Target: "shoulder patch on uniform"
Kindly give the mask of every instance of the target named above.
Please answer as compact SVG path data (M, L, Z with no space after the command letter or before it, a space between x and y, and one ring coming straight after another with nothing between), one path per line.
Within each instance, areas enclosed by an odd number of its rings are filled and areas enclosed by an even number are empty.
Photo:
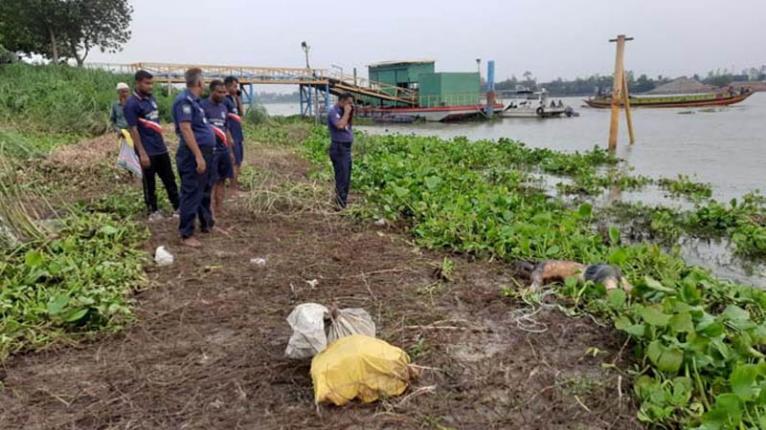
M183 104L182 107L182 112L187 115L190 115L192 112L192 107L188 104Z

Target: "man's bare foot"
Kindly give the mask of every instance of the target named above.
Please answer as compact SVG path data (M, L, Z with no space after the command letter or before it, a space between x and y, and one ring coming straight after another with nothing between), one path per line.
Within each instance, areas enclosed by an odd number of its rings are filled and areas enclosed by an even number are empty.
M202 247L202 243L197 239L194 237L190 237L188 238L182 239L182 245L187 246L193 248L198 248Z

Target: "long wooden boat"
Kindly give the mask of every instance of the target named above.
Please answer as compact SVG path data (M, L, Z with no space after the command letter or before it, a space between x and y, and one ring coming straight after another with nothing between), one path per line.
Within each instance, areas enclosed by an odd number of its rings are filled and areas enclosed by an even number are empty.
M655 96L630 96L630 104L632 108L679 108L732 105L743 101L753 94L753 92L745 92L736 94L722 93L687 94ZM598 96L583 100L587 105L594 108L611 108L611 96Z

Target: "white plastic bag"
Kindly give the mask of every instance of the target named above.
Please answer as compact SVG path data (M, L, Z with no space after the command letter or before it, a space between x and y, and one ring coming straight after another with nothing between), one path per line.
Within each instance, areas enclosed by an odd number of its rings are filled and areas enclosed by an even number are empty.
M297 306L290 314L287 319L289 324L294 331L288 342L286 353L287 357L295 359L300 359L313 357L317 353L325 349L327 345L327 338L325 332L324 319L329 316L329 310L324 306L314 303L306 303Z
M352 335L359 334L375 338L376 326L369 314L362 308L336 309L330 310L325 306L314 303L306 303L297 306L286 319L294 331L288 342L286 354L289 358L298 359L309 358L324 350L331 343L338 339Z
M134 174L138 178L142 178L142 170L139 159L134 150L127 140L124 137L120 139L120 151L118 156L117 165L120 167L125 169Z
M330 314L331 322L328 329L328 344L343 337L359 334L371 337L375 337L376 333L376 328L375 324L367 311L361 308L348 308L339 310L333 309Z
M164 246L159 246L155 252L155 261L158 266L162 267L171 265L174 261L174 256L166 250Z

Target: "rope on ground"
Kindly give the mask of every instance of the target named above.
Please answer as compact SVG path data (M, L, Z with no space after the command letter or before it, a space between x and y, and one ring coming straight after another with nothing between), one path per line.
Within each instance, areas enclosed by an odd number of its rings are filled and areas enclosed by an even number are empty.
M529 306L526 308L518 309L511 312L514 316L512 319L518 329L526 332L539 334L548 331L548 325L533 318L542 310L547 310L555 307L554 305L546 304L544 299L548 296L554 294L552 289L538 291L531 291L521 296L522 300Z
M533 318L536 315L544 308L540 306L531 311L525 308L512 311L513 316L514 314L513 320L519 330L532 333L545 333L548 329L548 325Z

